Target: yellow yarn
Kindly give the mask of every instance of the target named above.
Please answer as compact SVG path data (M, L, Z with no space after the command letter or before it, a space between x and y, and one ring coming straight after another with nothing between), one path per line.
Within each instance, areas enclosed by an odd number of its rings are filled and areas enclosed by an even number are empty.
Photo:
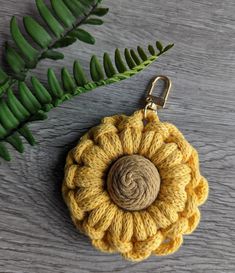
M150 110L147 114L147 120L144 120L143 111L139 111L130 116L120 115L104 118L99 126L93 128L83 137L79 143L68 155L65 170L65 175L62 192L66 203L70 211L72 219L77 228L89 236L97 249L107 252L120 252L124 258L134 261L140 261L152 255L168 255L178 250L182 243L184 234L190 234L198 225L200 218L200 213L198 207L204 203L208 194L208 184L205 178L200 175L197 151L187 142L181 132L172 124L160 121L155 113ZM116 205L112 200L107 189L107 174L112 164L121 157L135 154L140 155L150 160L155 165L159 172L161 181L159 194L154 202L146 208L138 211L128 211Z

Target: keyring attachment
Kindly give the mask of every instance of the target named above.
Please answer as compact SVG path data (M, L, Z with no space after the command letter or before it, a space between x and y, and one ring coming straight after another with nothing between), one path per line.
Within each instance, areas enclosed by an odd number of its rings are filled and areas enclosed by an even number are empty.
M165 108L166 103L172 86L172 83L170 79L166 76L161 75L159 76L158 76L152 81L150 89L148 91L146 99L146 105L144 109L144 116L146 120L147 115L147 111L150 110L157 112L158 109L161 108ZM154 96L152 95L155 87L158 81L160 81L161 80L165 82L165 88L161 96Z

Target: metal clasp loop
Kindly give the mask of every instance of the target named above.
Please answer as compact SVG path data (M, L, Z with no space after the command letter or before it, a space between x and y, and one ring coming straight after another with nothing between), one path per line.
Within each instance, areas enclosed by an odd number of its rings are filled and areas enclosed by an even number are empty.
M170 91L172 86L172 82L171 81L168 77L160 75L153 79L153 80L151 83L150 89L148 91L146 99L146 105L144 111L144 115L146 119L147 111L148 110L152 110L158 112L156 111L160 108L164 108L166 104ZM165 87L163 91L161 96L153 96L153 92L155 87L156 86L158 81L160 81L161 80L165 82Z

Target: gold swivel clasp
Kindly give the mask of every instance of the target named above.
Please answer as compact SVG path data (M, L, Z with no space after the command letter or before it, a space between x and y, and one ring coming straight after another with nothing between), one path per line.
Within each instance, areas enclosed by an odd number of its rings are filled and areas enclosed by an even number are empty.
M148 91L146 99L146 105L144 109L144 115L146 119L147 111L148 110L156 111L160 108L164 108L166 104L170 91L172 86L172 82L171 81L168 77L160 75L153 79L153 80L151 83L150 89ZM161 95L159 96L153 96L153 91L157 84L160 80L164 81L165 85L165 87Z

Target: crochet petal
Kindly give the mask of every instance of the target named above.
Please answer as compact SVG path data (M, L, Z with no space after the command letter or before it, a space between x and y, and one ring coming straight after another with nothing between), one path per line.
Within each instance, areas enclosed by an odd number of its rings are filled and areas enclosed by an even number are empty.
M69 191L67 195L66 200L65 200L68 206L71 216L75 219L80 221L81 220L84 218L84 212L78 205L76 201L76 199L75 192L73 191Z
M199 160L197 151L194 149L193 148L192 153L187 163L188 165L191 169L191 176L192 178L191 183L193 188L197 186L200 181L201 178L199 166Z
M94 227L107 212L110 206L111 202L109 200L105 202L101 205L103 206L100 206L91 211L89 215L88 214L88 218L87 222L89 226Z
M169 220L171 224L177 221L179 216L178 215L177 211L177 207L173 206L172 205L165 202L163 202L157 199L154 203L154 205L156 205L161 213Z
M155 133L154 131L147 131L143 133L142 138L141 140L139 149L138 154L145 156L146 156L151 145L154 137Z
M76 164L80 164L82 163L81 156L84 154L82 153L86 153L87 150L94 145L93 141L89 139L83 138L85 139L81 141L72 151L73 156L74 160L78 163Z
M177 145L174 143L171 143L167 144L163 144L159 150L152 156L151 160L154 164L156 167L169 156L174 152L177 150Z
M98 230L88 224L87 217L81 224L81 225L80 229L86 234L93 240L102 240L105 236L105 232L101 230Z
M114 253L116 250L112 247L114 246L111 246L110 242L106 235L103 238L99 239L93 239L92 241L92 245L97 249L103 252Z
M176 144L181 152L183 158L183 162L181 163L186 163L190 157L192 153L193 148L192 147L186 140L181 133L179 135L179 131L177 131L177 135L170 134L167 140L165 141L169 143L172 142Z
M158 169L162 169L160 170L166 169L166 171L171 168L177 165L181 165L179 164L183 163L183 157L181 152L177 149L178 150L173 151L168 157L163 160L157 165Z
M146 157L150 159L153 157L153 156L161 147L164 143L163 137L160 133L156 132L155 133L153 137L152 142L150 146L148 152L147 150Z
M120 239L121 234L122 230L122 223L123 211L119 209L116 212L112 222L109 228L109 233L113 236L111 237L115 240L116 239Z
M83 153L81 157L81 160L85 166L88 166L92 168L94 167L96 169L101 171L105 171L107 167L108 167L110 163L110 159L109 157L99 146L95 145L90 147L86 151L86 153Z
M123 254L123 257L128 260L136 262L141 261L148 258L156 248L158 248L161 243L163 239L161 232L159 232L154 235L155 236L150 237L144 241L138 241L134 243L134 245L133 249L128 252Z
M186 189L187 195L187 199L184 211L181 213L186 217L190 217L194 214L198 207L198 200L197 196L191 186L187 188Z
M73 154L73 150L70 150L68 154L66 159L66 163L65 168L66 168L74 164L75 162L76 164Z
M198 206L201 206L206 200L208 196L209 190L208 184L207 180L203 177L201 177L201 179L198 185L194 190L198 200Z
M119 132L118 131L117 127L110 123L103 123L99 125L93 128L92 127L91 133L92 137L96 143L99 142L100 138L101 140L103 136L108 135L115 135Z
M123 149L123 154L126 155L130 155L134 153L134 145L132 137L132 132L131 128L128 128L120 132L119 136Z
M185 230L185 234L190 234L195 230L198 225L200 221L200 212L198 208L197 208L192 216L188 218L188 227L186 231Z
M144 225L146 234L147 234L147 237L151 237L155 235L156 235L157 231L157 227L155 222L151 216L148 212L144 210L145 211L140 211L140 216L141 214L142 221Z
M110 158L113 160L117 159L119 157L123 154L123 150L121 142L117 134L115 133L109 133L98 137L97 140L97 144L100 148L108 153Z
M101 124L110 124L116 127L118 127L119 124L123 122L122 121L126 119L127 117L128 116L121 114L123 115L116 115L108 117L104 117L101 121Z
M191 174L191 169L188 165L184 164L180 164L178 165L173 167L169 169L164 169L163 171L159 170L160 175L162 179L174 178L179 177L177 178L181 178L189 174Z
M127 260L134 262L139 262L144 260L148 258L151 254L151 252L150 251L146 252L134 251L130 251L121 255Z
M153 251L159 247L163 240L163 236L161 232L160 231L153 236L148 238L144 241L138 241L134 243L134 245L133 252L137 253L141 253L142 256L147 257L150 255L151 255L152 251Z
M170 185L172 186L165 185L163 184L160 189L160 191L158 195L158 200L162 202L163 203L170 204L173 208L175 210L178 212L183 211L185 207L185 204L187 200L187 194L184 187L180 187L180 185Z
M108 232L108 237L111 244L115 250L120 252L123 253L131 251L131 250L133 247L133 246L132 242L123 240L125 239L122 237L123 233L123 217L125 213L121 210L119 209L116 213L114 217L111 225ZM127 216L126 220L130 220L128 218ZM130 230L127 231L130 233ZM125 222L124 226L126 224Z
M165 232L166 236L169 238L173 238L183 234L188 230L188 219L184 217L180 217L177 222L171 225Z
M143 241L147 239L147 233L145 227L145 226L141 217L141 216L140 212L133 212L133 218L134 230L133 237L134 237L136 241Z
M168 185L170 188L171 184L174 188L174 186L177 186L181 188L185 189L185 186L189 184L191 181L191 174L189 171L189 173L181 177L171 177L162 179L161 183L161 187L163 185L167 187Z
M137 130L133 128L132 130L132 134L133 148L133 153L136 154L138 153L139 148L141 140L142 135L142 131L138 130Z
M131 241L133 234L133 218L132 213L128 212L124 212L122 220L122 231L120 237L121 240L125 242L127 242Z
M123 153L126 155L137 153L140 143L142 135L143 127L144 127L143 120L143 113L140 111L136 112L135 112L133 116L127 117L121 121L118 125L119 132L119 137L122 144L123 149Z
M103 172L90 167L84 166L77 169L74 179L74 182L77 187L89 188L98 187L98 188L103 187L105 182L103 178Z
M110 203L110 205L106 211L106 213L102 215L99 221L95 224L94 228L98 230L106 231L109 227L111 224L116 213L118 209L116 205L112 203Z
M76 184L75 179L76 173L78 169L78 166L76 165L70 165L69 167L65 168L65 177L64 182L68 188L69 189L74 189L76 188Z
M105 202L110 199L110 198L106 191L103 192L99 190L93 189L93 191L90 191L90 189L87 189L83 188L85 189L80 189L76 196L76 201L80 208L85 211L90 211L101 205Z
M147 210L155 222L157 226L157 229L163 229L168 227L171 223L166 217L159 209L156 205L152 204L154 205L151 205L151 206L147 208Z
M168 138L170 133L167 126L166 127L165 123L153 121L152 121L148 123L147 123L145 127L145 130L148 131L155 131L157 133L161 134L163 138L164 141Z
M83 222L83 228L86 233L93 239L102 239L104 236L106 231L110 225L111 221L112 221L117 209L117 207L111 203L106 201L100 206L96 208L92 211L90 213L86 220L86 221Z
M173 136L177 136L183 138L184 138L183 134L181 132L174 124L166 122L163 122L164 125L167 129L169 133L168 139L169 138L172 136L175 137Z
M184 236L180 235L174 238L167 238L166 241L161 244L153 253L153 254L162 256L169 255L177 251L180 247L183 242L183 237Z

